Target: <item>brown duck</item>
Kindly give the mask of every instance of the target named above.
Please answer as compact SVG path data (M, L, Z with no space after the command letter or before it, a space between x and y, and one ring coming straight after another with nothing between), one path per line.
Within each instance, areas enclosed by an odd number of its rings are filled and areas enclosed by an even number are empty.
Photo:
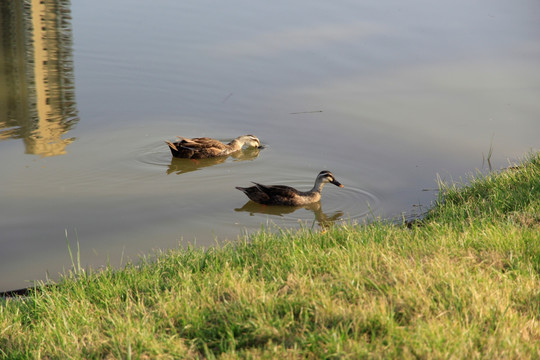
M283 185L263 185L254 182L255 186L245 188L241 187L235 187L243 192L253 201L261 204L270 205L300 206L317 202L321 200L321 190L326 183L331 183L339 187L343 187L343 185L337 181L330 171L325 170L320 172L317 176L314 186L310 191L303 192L291 187Z
M172 143L174 142L165 141L169 147L173 156L178 158L201 159L225 156L237 151L241 150L244 146L261 148L261 145L259 139L252 135L243 135L236 138L227 144L223 143L218 140L206 137L196 138L188 138L178 137L182 140Z

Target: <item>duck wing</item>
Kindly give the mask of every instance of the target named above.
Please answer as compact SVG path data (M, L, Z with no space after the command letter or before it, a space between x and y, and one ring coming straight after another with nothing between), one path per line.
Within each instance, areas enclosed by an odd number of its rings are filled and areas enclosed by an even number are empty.
M193 138L191 139L183 138L179 143L183 146L189 147L195 149L214 148L222 150L226 148L225 144L217 140L211 138L205 137L199 138Z
M265 185L254 182L256 188L270 197L279 197L290 198L294 197L299 194L297 190L289 186L281 185Z
M177 137L181 140L174 143L167 142L172 149L173 155L177 157L197 159L216 157L222 155L226 148L225 144L215 139L205 137L188 139L190 138Z

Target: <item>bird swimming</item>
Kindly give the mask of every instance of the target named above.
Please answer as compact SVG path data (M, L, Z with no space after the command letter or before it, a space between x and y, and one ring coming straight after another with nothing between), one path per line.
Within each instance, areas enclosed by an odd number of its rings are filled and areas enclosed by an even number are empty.
M179 137L181 140L176 142L164 141L169 147L173 156L178 158L201 159L223 156L225 156L237 151L241 150L244 146L262 148L260 141L255 135L243 135L234 139L230 142L226 144L218 140L206 137L194 138L189 138Z
M343 185L337 181L332 173L327 170L323 170L317 176L313 187L310 191L303 192L289 186L281 185L264 185L253 182L256 186L246 187L237 187L235 188L243 192L253 201L261 204L270 205L300 206L313 203L320 201L322 189L326 183L331 183L339 187L343 187Z

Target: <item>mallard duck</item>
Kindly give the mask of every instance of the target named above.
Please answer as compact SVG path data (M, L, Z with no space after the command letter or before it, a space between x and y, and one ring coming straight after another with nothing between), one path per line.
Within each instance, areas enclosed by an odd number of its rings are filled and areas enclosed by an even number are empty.
M310 191L304 192L300 191L288 186L282 185L264 185L253 182L255 186L245 188L241 187L235 187L243 192L253 201L261 204L270 205L300 206L317 202L321 199L321 190L326 183L331 183L339 187L343 187L343 185L336 180L333 174L329 171L325 170L320 172L317 176L314 186Z
M259 139L252 135L243 135L236 138L227 144L223 143L218 140L206 137L187 139L189 138L177 137L182 140L174 143L167 141L165 141L169 147L173 156L180 158L200 159L225 156L242 149L246 145L250 147L261 147Z

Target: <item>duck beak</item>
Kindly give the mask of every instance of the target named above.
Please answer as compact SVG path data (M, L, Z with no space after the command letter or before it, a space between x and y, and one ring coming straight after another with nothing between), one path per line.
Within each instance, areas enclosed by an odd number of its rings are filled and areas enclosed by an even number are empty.
M341 188L345 187L341 184L341 183L334 179L333 178L333 182L332 180L331 183Z

